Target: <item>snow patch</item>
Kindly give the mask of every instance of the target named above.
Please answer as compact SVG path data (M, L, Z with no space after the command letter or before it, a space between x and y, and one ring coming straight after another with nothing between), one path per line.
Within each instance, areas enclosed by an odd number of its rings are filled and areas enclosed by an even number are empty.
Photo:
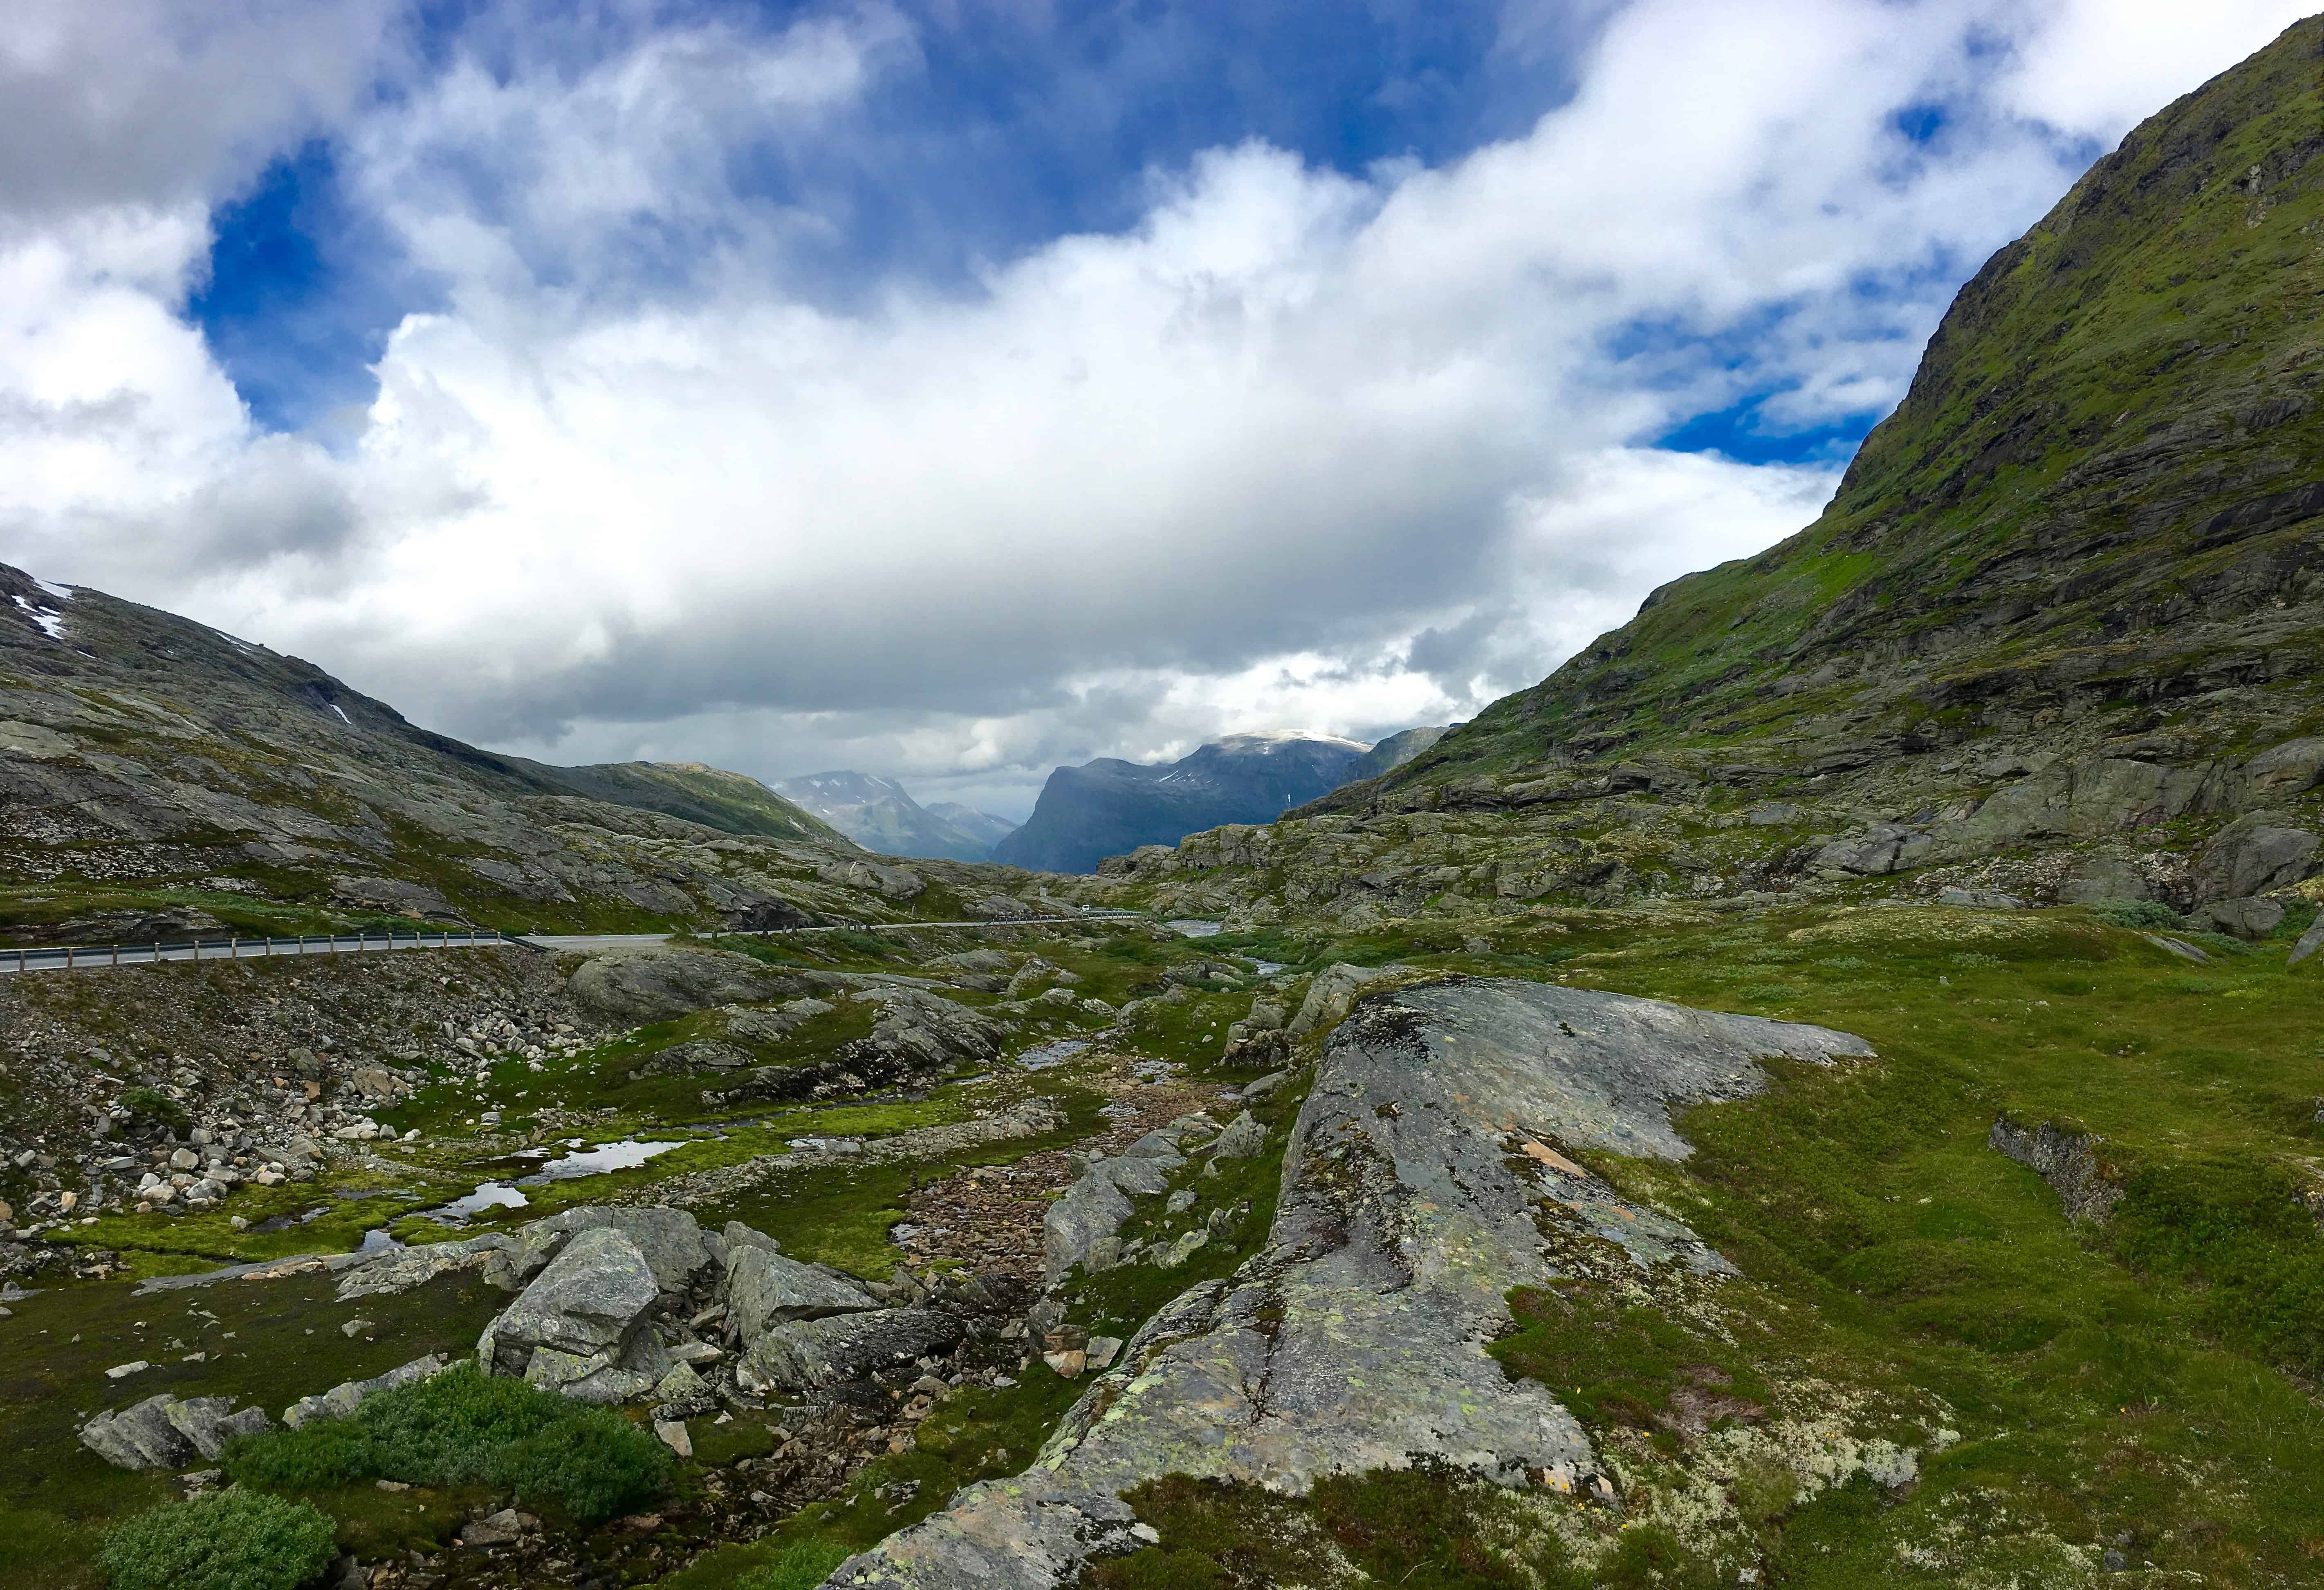
M46 592L62 601L70 600L74 593L74 588L59 584L34 577L34 583Z
M61 613L55 610L34 606L20 595L11 597L17 606L51 639L62 639L64 622Z
M331 710L340 717L343 722L352 727L352 721L342 709L335 703L330 704Z

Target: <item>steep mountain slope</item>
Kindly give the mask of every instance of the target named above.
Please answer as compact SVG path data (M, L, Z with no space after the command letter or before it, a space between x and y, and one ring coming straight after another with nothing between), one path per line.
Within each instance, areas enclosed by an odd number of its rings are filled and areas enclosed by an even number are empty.
M964 832L990 849L1020 826L1008 820L957 802L930 803L925 809Z
M2324 648L2324 430L2316 409L2324 357L2314 307L2324 288L2324 93L2318 81L2324 22L2312 20L2137 128L2024 237L1997 253L1956 299L1902 405L1870 436L1817 522L1764 555L1677 580L1651 594L1635 620L1386 777L1331 793L1301 815L1356 817L1312 856L1300 824L1277 825L1267 865L1302 875L1278 905L1402 913L1485 896L1513 899L1817 888L1910 871L1914 889L1989 883L2034 898L2157 896L2187 906L2297 886L2317 823L2306 803L2320 765L2303 738L2324 725L2315 664ZM1517 823L1487 822L1462 844L1417 846L1388 815L1438 812L1464 834L1469 815L1526 813ZM2205 841L2229 822L2303 839L2258 840L2232 827L2207 861Z
M1206 744L1174 764L1140 765L1110 758L1053 771L1028 822L992 850L993 859L1043 870L1089 873L1106 857L1124 854L1141 845L1171 844L1187 833L1224 823L1260 823L1365 774L1369 746L1327 737L1249 734Z
M54 587L0 565L0 932L17 942L115 937L164 914L199 912L248 928L382 917L460 919L514 928L636 928L907 917L1026 887L1023 876L936 862L916 871L876 865L853 845L745 778L706 769L638 766L561 770L493 754L424 730L302 660L93 590Z
M655 812L728 832L846 846L844 835L755 779L700 763L636 762L559 767L512 758L506 759L540 779L592 799Z
M783 780L776 787L783 796L865 848L888 855L982 862L990 857L994 840L970 832L919 804L898 781L841 769Z

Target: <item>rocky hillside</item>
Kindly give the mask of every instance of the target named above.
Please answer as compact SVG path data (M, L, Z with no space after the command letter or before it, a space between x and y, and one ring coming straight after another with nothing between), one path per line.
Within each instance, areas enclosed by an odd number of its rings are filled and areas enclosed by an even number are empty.
M707 768L643 764L564 769L498 756L424 730L309 664L202 625L85 588L59 588L0 565L0 929L20 942L139 937L217 924L281 932L381 918L469 921L519 930L741 925L948 914L1039 885L1021 873L929 861L917 870L880 865L844 837L749 779ZM1010 903L978 914L1031 914Z
M2297 887L2316 855L2324 642L2324 427L2315 411L2324 365L2312 306L2324 286L2324 100L2316 69L2324 21L2313 21L2143 124L1963 289L1930 345L1906 400L1868 438L1821 518L1766 554L1674 581L1541 685L1503 700L1388 776L1333 791L1266 834L1201 836L1183 856L1142 859L1138 877L1214 873L1216 907L1397 915L1499 901L1816 893L1871 878L1925 897L1958 887L2037 900L2151 896L2187 909Z
M1226 737L1174 763L1145 765L1109 758L1053 771L1028 823L992 849L993 859L1043 870L1073 873L1093 872L1101 860L1149 844L1172 844L1187 833L1228 823L1260 823L1350 781L1384 772L1432 742L1442 731L1416 728L1370 747L1348 740L1286 734L1251 734Z
M967 807L953 807L965 815L965 825L946 813L921 806L898 781L841 769L779 781L777 789L788 800L866 848L889 855L973 861L989 859L994 844L1013 827Z

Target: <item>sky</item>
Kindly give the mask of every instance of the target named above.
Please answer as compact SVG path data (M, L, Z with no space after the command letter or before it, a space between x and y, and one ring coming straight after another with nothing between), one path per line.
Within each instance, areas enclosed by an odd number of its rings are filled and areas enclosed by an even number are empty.
M1160 760L1231 731L1300 729L1362 738L1458 718L1536 680L1675 575L1761 549L1812 520L1860 437L1895 403L1953 290L2141 119L2267 42L2303 9L2259 0L11 0L0 37L0 561L181 612L316 662L432 729L549 761L704 760L769 778L852 767L1021 819L1050 767L1103 755Z

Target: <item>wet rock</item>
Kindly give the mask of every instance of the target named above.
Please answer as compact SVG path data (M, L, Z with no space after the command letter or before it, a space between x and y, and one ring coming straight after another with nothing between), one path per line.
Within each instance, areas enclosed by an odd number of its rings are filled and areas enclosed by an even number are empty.
M746 1347L754 1346L773 1328L788 1322L875 1310L879 1305L852 1281L821 1267L800 1263L764 1247L745 1245L733 1259L727 1291L729 1329Z
M736 1363L736 1383L753 1394L774 1391L812 1394L880 1372L899 1369L924 1356L948 1350L961 1339L964 1328L955 1316L932 1310L892 1309L781 1324L770 1331Z

